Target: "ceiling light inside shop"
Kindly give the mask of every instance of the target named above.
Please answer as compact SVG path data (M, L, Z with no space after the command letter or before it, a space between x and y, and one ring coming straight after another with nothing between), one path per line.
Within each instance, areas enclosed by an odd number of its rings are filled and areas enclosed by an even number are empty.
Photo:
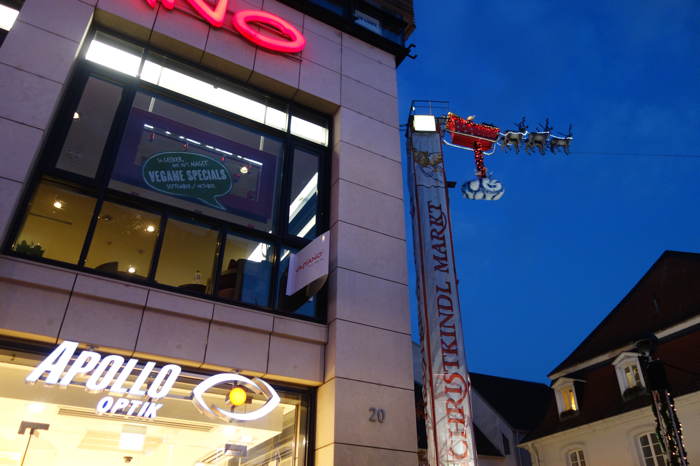
M53 205L54 208L58 209L62 209L63 207L63 202L59 200L55 200L52 205Z
M153 233L155 230L156 229L154 225L148 225L145 230L149 233Z
M290 132L295 135L307 140L326 146L328 145L328 129L322 126L310 122L292 115Z
M128 272L128 273L132 274L136 272L136 268L133 266L129 266L127 270Z
M11 30L12 27L19 13L19 11L4 5L0 5L0 28L7 31Z
M78 112L74 112L73 119L76 120L80 119L80 114Z
M267 107L267 110L265 116L265 124L269 126L283 131L287 131L287 113L271 107Z
M41 413L46 409L46 405L44 403L36 402L32 402L27 405L26 410L29 413L33 414L37 414Z
M138 73L141 62L141 56L126 51L93 38L86 54L86 59L93 62L128 75L136 77Z
M122 427L122 432L120 433L119 448L123 450L136 451L142 451L144 447L145 442L146 426L132 425L127 424Z

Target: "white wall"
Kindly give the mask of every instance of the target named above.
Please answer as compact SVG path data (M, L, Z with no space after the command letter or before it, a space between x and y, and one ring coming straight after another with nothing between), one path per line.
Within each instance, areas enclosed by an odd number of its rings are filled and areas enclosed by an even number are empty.
M642 434L655 431L655 421L650 406L562 432L529 442L525 445L530 451L534 466L555 466L567 465L566 458L567 452L573 449L583 449L587 465L596 466L643 466L637 438ZM683 426L685 443L688 453L689 464L700 464L700 391L676 398L676 403L679 419Z

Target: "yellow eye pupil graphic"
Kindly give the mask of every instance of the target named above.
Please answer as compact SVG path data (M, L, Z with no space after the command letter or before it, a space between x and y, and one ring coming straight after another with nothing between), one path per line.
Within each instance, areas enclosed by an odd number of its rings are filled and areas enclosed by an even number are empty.
M247 396L246 391L239 387L234 387L229 393L228 397L230 402L234 406L240 406L246 402Z

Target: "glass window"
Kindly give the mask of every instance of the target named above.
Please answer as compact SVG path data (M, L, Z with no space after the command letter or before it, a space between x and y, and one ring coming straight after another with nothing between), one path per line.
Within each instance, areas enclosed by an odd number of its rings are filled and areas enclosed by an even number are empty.
M295 135L312 142L326 146L328 145L329 132L327 126L314 122L308 120L304 118L294 115L291 119L291 123L290 130L291 134Z
M85 265L99 271L146 279L149 275L153 253L160 226L160 216L110 202L104 202L98 216Z
M666 466L666 462L664 458L662 447L657 435L654 433L648 433L639 437L639 446L640 446L645 466Z
M121 98L122 88L118 86L90 76L87 82L77 109L73 115L69 131L56 165L57 168L88 177L93 178L97 171L116 110Z
M134 77L138 76L142 58L143 48L106 34L98 32L89 44L85 57L87 60L128 75Z
M184 290L200 293L211 293L212 279L217 248L218 232L213 229L186 221L169 219L166 226L158 263L155 280L159 283L180 288Z
M288 230L290 234L306 238L314 238L316 234L318 194L318 156L296 148L294 155L292 172L291 191L289 211L289 225Z
M269 302L272 271L273 257L271 245L264 242L253 241L230 233L226 239L223 257L222 267L217 286L217 296L233 300L265 307L269 306Z
M586 466L583 450L574 450L569 453L568 458L569 466Z
M0 420L0 465L19 465L24 456L24 466L106 465L148 466L152 465L189 466L277 465L282 466L305 466L308 440L308 394L274 386L281 403L269 413L254 421L231 423L201 413L190 398L194 387L211 374L181 374L175 385L165 397L158 400L159 407L155 420L131 415L96 414L96 405L108 392L89 393L78 383L72 383L63 390L52 389L41 383L30 385L23 382L37 362L35 355L19 354L21 364L13 357L13 363L0 364L0 405L3 415ZM233 387L230 383L222 383L208 390L203 397L207 404L225 408L225 402ZM264 395L247 389L244 405L236 409L253 411L260 408L267 400ZM18 431L23 422L37 423L37 429ZM125 387L131 387L138 373L137 368L125 383ZM144 398L133 398L133 402L151 401Z
M306 290L302 289L290 297L286 295L286 290L290 253L295 252L288 249L283 249L280 258L277 286L277 307L280 311L308 317L318 317L316 307L317 295L310 297L306 296Z
M85 238L93 213L96 200L57 183L42 181L30 201L23 224L12 248L17 253L32 257L50 259L73 264L77 264L80 256Z
M641 385L641 380L638 368L636 365L627 365L624 369L625 376L628 388L632 388Z
M282 143L273 138L150 95L140 93L136 99L127 124L109 186L115 189L166 203L265 231L272 231L274 216L274 201L277 196L281 163Z
M564 411L575 411L578 409L577 406L575 393L573 388L567 388L562 391L562 395L564 403Z

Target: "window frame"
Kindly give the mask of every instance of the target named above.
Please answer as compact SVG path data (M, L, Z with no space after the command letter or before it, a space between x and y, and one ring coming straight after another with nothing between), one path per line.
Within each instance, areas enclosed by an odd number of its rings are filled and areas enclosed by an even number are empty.
M646 391L646 385L639 358L641 356L639 353L631 352L623 352L615 358L612 364L614 366L619 389L623 399L628 399L635 396L633 392L638 392L642 393ZM634 385L629 384L625 373L625 369L635 367L639 376L639 383Z
M573 448L566 451L566 462L567 466L586 466L586 461L584 452L583 448ZM574 463L571 458L572 455L576 455L576 462Z
M581 407L576 388L575 383L577 380L571 378L563 377L555 382L552 386L552 388L555 392L555 397L559 416L562 418L580 413ZM570 390L571 390L574 398L574 402L575 406L574 409L567 409L567 404L564 398L564 392Z
M288 100L269 95L270 102L284 103L287 114L287 130L283 131L215 107L85 59L89 44L99 31L132 44L137 43L105 27L90 31L79 54L38 156L38 161L22 194L2 246L2 253L9 255L70 269L207 299L314 322L327 322L327 285L317 294L316 317L310 317L276 310L277 277L279 266L279 252L284 248L300 250L313 240L290 235L287 231L293 161L296 148L318 156L318 199L316 219L317 232L328 231L330 218L330 188L332 143L333 139L331 117ZM107 186L117 158L119 146L136 94L140 91L154 95L210 117L220 119L278 139L284 145L279 159L281 164L280 191L273 201L272 233L204 215L176 206L124 193ZM214 270L214 282L220 277L226 235L230 233L253 240L270 243L274 255L268 306L259 306L216 296L216 284L210 294L202 294L157 283L154 279L167 221L172 217L214 226L219 231ZM12 245L19 235L27 212L28 203L43 179L53 181L95 198L96 202L78 262L74 264L38 257L29 258L12 250ZM85 267L85 260L93 238L98 215L105 201L160 215L159 233L151 260L151 269L146 280L135 277L123 277ZM73 173L56 167L84 89L91 76L122 87L121 97L116 109L95 176L91 178ZM290 133L291 116L309 114L328 123L328 145L324 147ZM139 45L143 47L142 60L151 52L204 72L220 81L250 90L259 95L266 94L235 79L147 45Z
M666 460L663 455L663 453L660 455L655 454L653 449L654 439L656 439L656 441L661 447L661 441L655 432L651 431L652 432L645 432L636 436L635 441L636 446L641 462L641 466L646 466L647 460L652 460L655 466L668 466ZM653 456L649 458L646 457L643 450L642 439L647 438ZM661 456L662 462L657 461L659 456Z

